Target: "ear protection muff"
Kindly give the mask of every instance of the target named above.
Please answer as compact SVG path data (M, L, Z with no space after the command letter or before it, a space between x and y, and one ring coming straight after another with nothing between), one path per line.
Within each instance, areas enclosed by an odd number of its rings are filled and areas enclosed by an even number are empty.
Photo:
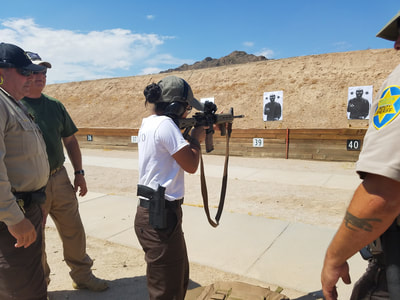
M181 117L184 113L186 109L187 103L185 102L173 101L175 102L171 102L166 108L163 114L173 119L176 119Z
M188 92L189 87L187 82L183 79L183 88L182 92L181 101L174 101L169 104L166 108L164 112L164 115L171 117L173 119L177 119L181 117L184 113L188 104L187 102Z

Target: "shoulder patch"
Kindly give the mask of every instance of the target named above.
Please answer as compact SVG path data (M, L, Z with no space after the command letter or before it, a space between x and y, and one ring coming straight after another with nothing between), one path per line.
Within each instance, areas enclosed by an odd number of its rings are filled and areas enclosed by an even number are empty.
M373 123L374 127L378 130L386 126L398 116L400 112L400 86L390 86L385 88L381 95L376 109L373 118Z

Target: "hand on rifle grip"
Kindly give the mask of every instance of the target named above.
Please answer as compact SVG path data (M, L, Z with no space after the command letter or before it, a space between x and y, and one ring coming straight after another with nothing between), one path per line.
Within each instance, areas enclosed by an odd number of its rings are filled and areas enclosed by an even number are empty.
M221 136L225 136L226 134L226 123L220 123L222 124L218 124L218 129L220 130L221 134Z

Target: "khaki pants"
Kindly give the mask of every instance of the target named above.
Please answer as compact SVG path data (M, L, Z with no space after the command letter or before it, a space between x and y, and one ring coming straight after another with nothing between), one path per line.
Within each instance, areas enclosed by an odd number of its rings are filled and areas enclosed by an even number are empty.
M184 300L189 280L189 266L185 241L182 229L182 210L180 206L174 209L169 208L167 212L167 220L168 228L161 230L155 230L149 223L149 213L148 209L138 206L135 220L135 231L139 241L145 253L145 260L147 264L147 283L150 300Z
M50 177L46 189L46 201L43 206L45 213L50 215L55 224L62 242L63 248L63 252L65 261L71 270L70 275L75 282L85 282L92 273L91 269L93 262L86 252L86 236L79 212L78 202L76 195L65 168L63 167ZM46 258L45 243L43 238L43 263L46 279L49 279L50 269Z
M10 234L5 223L0 222L0 300L16 299L21 300L47 300L47 289L42 266L42 213L39 204L32 204L29 208L24 208L26 212L25 217L29 219L36 229L37 235L36 241L27 248L15 248L16 239Z

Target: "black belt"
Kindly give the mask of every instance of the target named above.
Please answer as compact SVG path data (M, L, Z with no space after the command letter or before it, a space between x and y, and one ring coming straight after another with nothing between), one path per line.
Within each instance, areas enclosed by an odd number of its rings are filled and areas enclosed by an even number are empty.
M165 204L166 208L168 208L175 209L179 207L183 204L184 198L172 201L165 200ZM139 201L139 205L144 208L149 209L150 205L150 202L151 201L140 198Z
M45 188L47 187L43 187L40 189L35 191L29 192L20 192L12 191L17 200L20 205L22 199L23 202L23 206L26 208L35 203L40 204L44 203L46 198L45 193Z

